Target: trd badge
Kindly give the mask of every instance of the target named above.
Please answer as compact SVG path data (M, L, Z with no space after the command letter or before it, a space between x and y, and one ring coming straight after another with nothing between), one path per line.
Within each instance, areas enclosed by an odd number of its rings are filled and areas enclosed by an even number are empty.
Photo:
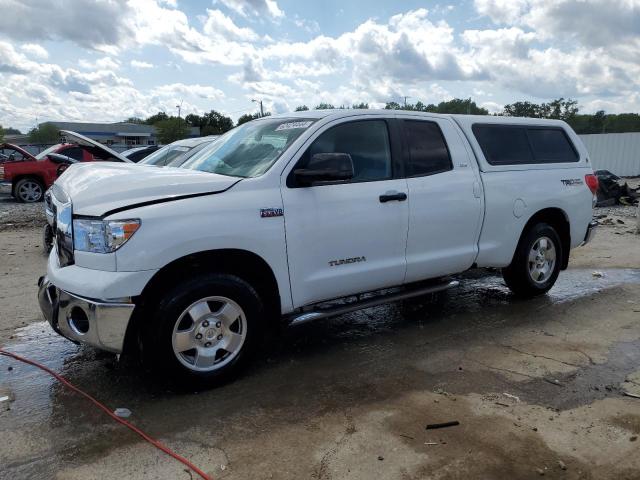
M260 209L260 215L262 218L279 217L284 215L283 209L281 208L263 208L265 209Z

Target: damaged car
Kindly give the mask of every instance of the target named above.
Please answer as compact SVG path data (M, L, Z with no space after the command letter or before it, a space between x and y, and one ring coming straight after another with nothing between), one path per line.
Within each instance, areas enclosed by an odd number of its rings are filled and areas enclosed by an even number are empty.
M59 132L65 139L61 143L51 146L34 156L25 150L15 145L3 144L2 148L4 152L13 151L8 155L9 159L0 165L0 193L12 195L17 201L25 203L32 203L42 201L45 192L66 169L71 163L101 161L111 161L131 163L130 160L106 146L74 132L63 130Z

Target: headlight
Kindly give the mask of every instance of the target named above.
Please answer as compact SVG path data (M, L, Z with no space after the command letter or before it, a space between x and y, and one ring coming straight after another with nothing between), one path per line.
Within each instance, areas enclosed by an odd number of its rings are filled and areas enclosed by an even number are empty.
M138 229L141 223L139 219L119 220L74 219L73 223L74 245L75 250L97 253L110 253L116 250L129 240Z

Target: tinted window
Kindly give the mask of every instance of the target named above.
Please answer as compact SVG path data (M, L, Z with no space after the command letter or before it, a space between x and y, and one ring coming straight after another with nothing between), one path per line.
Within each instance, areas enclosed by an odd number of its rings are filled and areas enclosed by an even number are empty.
M345 153L351 156L354 168L354 176L351 182L357 182L381 180L390 178L392 173L389 136L385 120L372 120L370 121L358 121L346 123L331 128L320 135L303 155L296 168L305 168L310 158L314 155L320 153Z
M529 128L527 129L531 145L536 161L540 163L551 163L574 162L579 160L579 158L569 141L565 132L561 129L542 128L544 129Z
M490 125L473 125L473 131L475 136L482 149L483 153L489 164L494 165L530 164L534 162L525 128L516 126Z
M417 121L404 121L404 128L409 150L409 163L407 171L407 176L415 176L432 174L447 171L452 169L452 165L446 143L439 127L435 122Z
M61 154L79 161L80 161L84 160L83 149L79 147L69 147L71 148L67 148L60 152L60 154Z

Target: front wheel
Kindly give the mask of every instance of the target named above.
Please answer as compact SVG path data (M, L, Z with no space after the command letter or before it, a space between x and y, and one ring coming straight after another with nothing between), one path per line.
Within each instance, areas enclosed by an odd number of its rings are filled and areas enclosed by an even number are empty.
M143 360L161 375L168 375L178 384L191 387L209 386L233 378L256 350L260 336L263 312L263 304L257 293L248 283L236 276L224 274L202 274L187 282L179 284L165 292L152 318L148 318L143 330L142 345Z
M558 277L563 253L559 236L551 225L544 223L539 223L529 228L520 241L511 264L502 270L503 277L507 285L516 295L524 297L531 297L543 294L552 288Z
M14 195L17 200L24 203L34 203L43 200L44 194L44 188L41 182L34 178L23 178L16 183L14 191Z

